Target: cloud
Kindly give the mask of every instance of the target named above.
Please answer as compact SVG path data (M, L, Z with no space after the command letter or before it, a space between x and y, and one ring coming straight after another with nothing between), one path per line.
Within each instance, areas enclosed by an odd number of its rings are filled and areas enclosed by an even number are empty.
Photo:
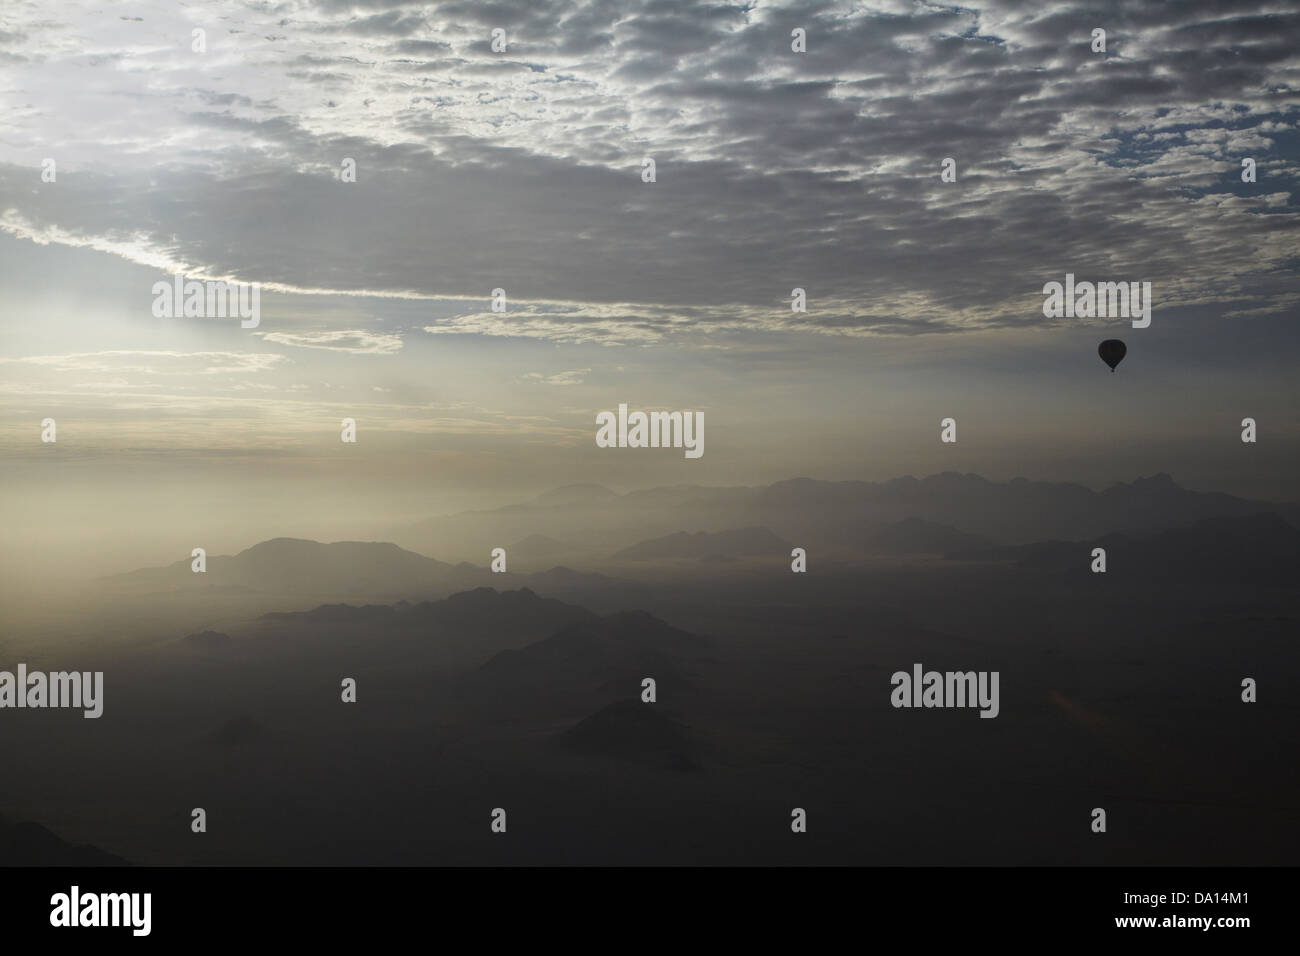
M0 359L0 363L34 366L58 372L130 372L155 375L191 376L195 374L212 375L255 373L267 371L285 361L284 356L274 353L202 352L185 352L154 350L107 350L96 352L58 354Z
M278 332L261 333L265 341L302 348L322 349L357 354L371 354L390 355L399 352L404 345L400 335L389 333L379 333L351 330L303 332L294 333Z
M526 382L546 385L559 386L578 385L583 383L587 375L592 371L589 367L583 369L571 370L547 375L535 372L522 375L521 379Z
M1296 292L1297 76L1300 13L1268 2L1167 5L985 2L951 8L907 3L635 3L628 0L254 5L218 0L198 11L161 3L139 7L145 23L121 23L84 1L16 8L6 26L7 50L25 56L0 98L15 132L0 144L0 230L29 240L95 250L165 270L263 283L264 288L437 301L507 289L512 303L574 303L574 310L468 314L428 324L430 332L648 345L690 335L726 348L773 331L839 336L955 332L1040 324L1038 289L1067 271L1109 279L1153 281L1160 308L1209 302L1283 312ZM399 342L298 338L285 345L383 353ZM794 286L808 290L808 314L779 313ZM189 51L189 29L209 24L208 54ZM1260 183L1240 183L1240 158L1257 159ZM40 182L39 161L58 158L58 183ZM807 29L807 53L790 51L791 25ZM344 184L336 174L344 157L356 160L357 182ZM494 27L507 31L507 52L493 54L487 42ZM1090 51L1092 25L1107 29L1107 53ZM957 160L957 182L939 180L942 158ZM642 157L656 159L657 182L640 181Z

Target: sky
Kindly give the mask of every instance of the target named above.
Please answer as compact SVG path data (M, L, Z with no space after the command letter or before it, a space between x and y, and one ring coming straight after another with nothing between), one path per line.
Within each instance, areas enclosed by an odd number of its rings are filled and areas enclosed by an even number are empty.
M912 3L472 2L309 2L99 3L6 1L0 11L0 516L10 533L0 570L48 569L94 551L95 567L177 551L202 527L233 549L275 534L370 537L382 524L506 502L562 484L595 481L619 490L673 483L754 485L796 476L879 479L949 470L1100 485L1163 471L1191 487L1294 500L1300 451L1297 188L1300 16L1293 3ZM595 447L595 414L619 406L704 411L705 454ZM1044 318L1042 286L1069 273L1081 280L1151 282L1152 325L1135 330L1125 318ZM227 318L154 316L154 283L174 275L261 284L258 327ZM1096 357L1099 340L1121 336L1129 353L1114 375ZM957 443L939 443L940 418L957 418ZM1239 441L1245 416L1258 420L1258 443ZM340 442L342 418L357 420L358 442ZM44 418L57 420L57 443L40 441ZM792 289L806 290L807 312L791 311ZM1241 181L1244 158L1255 160L1256 182Z

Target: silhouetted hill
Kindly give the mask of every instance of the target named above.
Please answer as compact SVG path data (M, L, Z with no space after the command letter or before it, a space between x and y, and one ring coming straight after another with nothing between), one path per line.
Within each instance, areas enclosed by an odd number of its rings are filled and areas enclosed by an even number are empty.
M525 576L539 587L550 585L561 588L571 588L581 586L635 586L635 582L628 581L597 573L579 571L563 566L556 566L548 570Z
M1192 590L1201 582L1211 587L1230 583L1283 584L1295 581L1300 572L1300 531L1276 514L1263 513L1239 517L1218 517L1146 535L1111 534L1089 541L1049 541L1023 545L955 552L948 555L953 560L1008 561L1030 570L1078 574L1090 574L1093 547L1106 550L1108 579L1135 584L1167 582Z
M674 627L643 611L628 611L601 617L592 617L561 628L545 639L517 649L502 651L483 664L469 679L470 688L515 694L580 700L594 692L614 692L636 698L644 677L682 686L690 660L705 648L707 640Z
M390 543L356 542L336 542L328 544L294 538L277 538L262 542L232 556L207 555L205 573L194 573L189 557L164 567L143 569L106 578L104 582L115 589L137 593L215 588L242 588L257 592L283 594L394 596L414 596L436 590L455 590L484 583L487 570L466 564L452 565L408 551Z
M504 648L523 646L568 625L597 618L583 607L540 596L528 588L504 591L483 587L451 595L445 599L409 605L323 605L309 611L269 613L258 618L261 642L302 648L304 653L331 640L367 647L367 656L380 659L423 659L433 654L449 661L484 660Z
M640 762L675 770L695 770L698 765L692 754L693 748L684 728L664 715L657 704L628 699L614 702L581 721L561 735L562 744L577 752Z
M506 548L509 557L539 557L571 550L571 546L563 542L545 535L532 534Z
M542 494L535 499L536 503L545 506L587 505L593 502L608 501L618 497L617 493L603 486L595 484L574 484L557 488Z
M303 622L322 624L383 623L393 618L400 613L396 605L372 605L355 606L343 603L320 605L310 610L290 612L272 612L262 615L261 620L272 622L283 621L288 623Z
M647 560L684 558L699 559L727 556L769 555L775 558L784 558L789 555L792 546L765 528L752 527L715 533L699 532L693 533L681 532L641 542L617 553L613 557L626 560Z
M864 544L868 550L885 553L919 553L942 554L953 551L984 548L993 543L985 536L969 534L951 526L940 524L916 517L908 517L898 522L887 525L864 536Z
M646 603L649 595L648 589L638 582L597 573L579 571L563 566L556 566L548 570L516 577L521 581L547 595L600 610L610 611Z
M218 609L248 608L254 614L270 607L300 608L328 597L351 599L317 606L309 612L316 620L338 622L382 617L393 612L395 599L425 601L477 588L530 589L608 609L644 603L646 589L638 582L557 566L544 571L496 573L466 561L452 565L385 543L340 542L329 544L297 539L271 539L232 556L209 556L206 573L194 573L188 560L165 567L143 569L103 579L117 594L141 598L166 594L184 598L189 595L204 597L206 614ZM220 650L225 634L209 631L186 637L185 646L210 651ZM545 551L554 540L533 536L532 544Z
M492 588L481 587L470 591L458 593L438 602L425 602L415 606L407 613L414 625L424 628L434 625L442 629L467 629L473 631L490 631L496 629L514 629L523 624L539 628L550 628L595 618L587 609L554 599L541 597L529 588L500 592Z
M72 845L61 839L45 827L33 822L10 822L0 815L0 866L73 867L126 866L128 861L90 845Z

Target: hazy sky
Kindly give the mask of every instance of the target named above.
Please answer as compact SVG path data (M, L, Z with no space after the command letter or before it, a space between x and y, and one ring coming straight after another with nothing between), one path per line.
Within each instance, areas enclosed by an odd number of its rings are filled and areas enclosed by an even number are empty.
M119 549L127 527L168 547L214 525L241 547L273 533L325 535L587 480L622 488L674 482L752 484L796 476L875 479L945 470L1101 483L1165 470L1190 486L1294 499L1300 433L1296 191L1300 18L1293 3L997 3L952 7L920 3L332 2L83 3L6 1L0 11L0 440L9 565L31 561L20 550L99 540ZM705 410L705 456L594 447L594 413L619 405ZM1044 319L1042 285L1069 272L1088 280L1151 281L1155 302L1149 329L1118 319ZM264 284L257 329L227 318L154 318L152 284L176 273ZM1095 355L1100 339L1126 339L1130 354L1113 376ZM958 444L939 444L939 418L958 418ZM1238 441L1244 416L1259 420L1258 445ZM339 442L341 418L358 420L358 444ZM40 443L42 418L58 420L58 445ZM807 289L807 313L790 311L792 288ZM791 52L792 29L806 30L807 53ZM508 295L504 315L488 308L495 287ZM940 181L944 158L956 159L957 182ZM1240 181L1245 157L1256 160L1257 183ZM1093 28L1106 29L1106 53L1091 51ZM655 159L657 182L642 182L643 158ZM340 181L343 160L356 161L356 183ZM492 52L492 30L505 30L506 52ZM192 50L194 28L206 30L206 53Z

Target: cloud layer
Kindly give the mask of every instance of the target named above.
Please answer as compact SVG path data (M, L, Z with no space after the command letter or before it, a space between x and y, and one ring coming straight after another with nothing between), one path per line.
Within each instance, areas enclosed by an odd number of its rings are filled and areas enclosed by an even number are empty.
M196 7L132 5L133 20L87 2L7 4L0 32L9 77L0 96L14 131L0 143L0 230L28 239L101 250L161 269L262 282L272 288L483 302L426 326L429 331L640 345L693 335L730 348L750 332L909 333L1043 325L1040 287L1070 270L1085 278L1153 281L1157 308L1212 303L1233 314L1278 314L1300 301L1294 262L1300 14L1288 3L990 4L958 8L912 3L725 4L677 2L217 3ZM345 326L300 335L266 327L266 342L381 353L401 344ZM512 304L506 315L486 310L492 288L505 288ZM790 312L792 288L807 290L809 312ZM1256 159L1258 183L1240 182L1243 157ZM791 52L792 29L806 30L807 53ZM57 183L40 180L44 158L57 160ZM941 182L940 162L955 159L957 182ZM1107 30L1106 53L1090 49L1095 27ZM656 160L656 183L642 182L643 158ZM345 158L356 161L356 183L339 179ZM206 29L206 53L192 51L194 28ZM505 30L506 52L491 51L492 30Z

